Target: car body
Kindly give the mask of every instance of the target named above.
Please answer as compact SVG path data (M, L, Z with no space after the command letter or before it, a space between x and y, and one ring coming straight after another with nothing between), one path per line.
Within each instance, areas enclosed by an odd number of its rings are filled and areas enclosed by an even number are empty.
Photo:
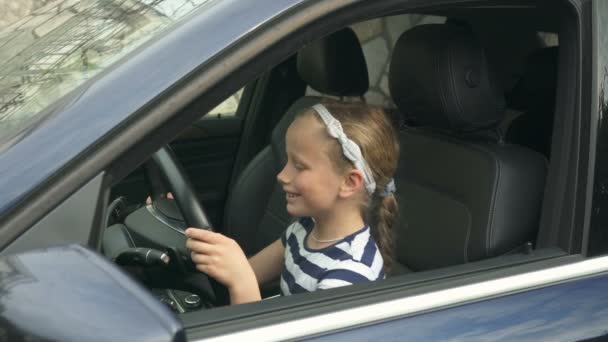
M608 280L607 198L608 151L607 110L608 24L602 20L608 13L608 5L601 0L525 1L392 1L302 0L212 1L166 1L149 1L115 2L122 13L156 13L168 8L179 13L180 5L193 7L174 20L144 34L146 38L117 54L105 64L55 94L51 90L38 109L13 110L21 104L39 101L40 92L10 97L11 91L37 80L48 87L49 70L23 68L42 52L35 43L0 62L0 220L0 314L3 334L10 340L29 337L64 340L293 340L369 340L379 338L402 340L592 340L606 336L608 294L603 290ZM107 254L104 238L113 200L121 196L142 204L149 193L141 167L162 146L170 142L214 224L222 231L222 218L229 193L246 164L268 143L268 137L288 106L307 91L295 73L293 55L307 44L344 27L403 13L471 21L485 41L499 63L516 59L531 50L510 50L520 45L526 27L537 33L559 35L560 61L555 73L557 98L548 127L553 138L538 227L533 246L487 259L394 276L378 282L233 306L219 306L174 314L158 300L158 294L129 277ZM239 100L235 115L207 114L226 98ZM512 73L517 63L503 65L504 84L514 84ZM2 31L1 42L8 45L21 25ZM49 31L66 38L68 18ZM369 39L372 52L387 57L391 52ZM74 52L101 36L94 28ZM111 20L116 13L99 6L102 20ZM53 79L66 80L65 73L81 71L59 68ZM509 22L513 28L500 37L497 27ZM21 68L11 68L19 59ZM382 76L372 83L382 85Z

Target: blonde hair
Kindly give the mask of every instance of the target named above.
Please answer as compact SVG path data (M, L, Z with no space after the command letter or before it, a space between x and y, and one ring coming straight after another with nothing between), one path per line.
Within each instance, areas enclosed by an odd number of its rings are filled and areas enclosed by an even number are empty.
M376 189L373 194L367 196L367 200L362 207L362 215L370 226L372 235L379 249L384 261L385 272L390 272L394 262L394 234L393 227L397 219L398 209L396 198L392 193L384 194L387 185L393 177L396 169L399 155L399 144L395 130L388 116L382 108L356 103L345 103L334 101L323 101L322 103L335 118L339 120L347 137L354 141L360 148L363 156L372 171L376 184ZM339 172L353 168L353 163L344 156L341 147L337 141L329 150L330 158ZM320 120L314 109L310 108L300 115L314 115Z

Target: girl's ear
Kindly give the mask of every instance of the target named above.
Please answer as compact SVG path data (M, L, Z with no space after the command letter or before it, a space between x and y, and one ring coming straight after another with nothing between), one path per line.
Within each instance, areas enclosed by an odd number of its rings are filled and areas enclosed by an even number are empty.
M361 171L356 169L351 169L345 174L343 182L340 188L339 195L342 198L347 198L352 196L358 193L364 186L364 177Z

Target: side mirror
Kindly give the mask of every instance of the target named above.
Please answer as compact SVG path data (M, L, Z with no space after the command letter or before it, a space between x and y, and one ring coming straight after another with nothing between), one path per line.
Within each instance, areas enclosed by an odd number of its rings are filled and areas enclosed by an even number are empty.
M10 340L25 340L29 338L48 340L99 341L144 340L173 341L177 342L186 341L186 336L180 321L169 309L135 281L104 257L79 245L70 245L26 252L21 254L6 256L0 259L0 332Z

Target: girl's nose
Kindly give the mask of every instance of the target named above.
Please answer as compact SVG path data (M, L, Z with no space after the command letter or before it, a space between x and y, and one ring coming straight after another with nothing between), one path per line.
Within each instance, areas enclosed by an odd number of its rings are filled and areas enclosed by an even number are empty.
M283 185L288 183L287 173L286 170L287 166L285 166L277 175L277 179L280 184L284 184Z

